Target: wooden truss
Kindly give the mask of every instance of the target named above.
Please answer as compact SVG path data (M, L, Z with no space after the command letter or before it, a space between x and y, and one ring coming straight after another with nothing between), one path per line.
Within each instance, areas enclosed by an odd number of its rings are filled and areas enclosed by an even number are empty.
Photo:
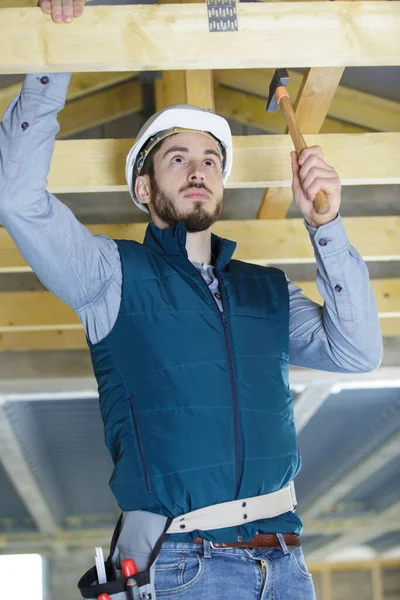
M307 67L304 76L291 70L289 88L299 123L309 145L320 144L327 161L338 171L343 185L400 184L400 104L384 98L379 89L374 96L338 85L345 66L387 66L400 64L400 4L396 2L275 2L237 4L239 32L209 33L206 6L203 2L171 3L166 0L157 5L108 6L86 7L84 16L69 25L55 25L29 0L0 0L0 47L0 73L53 72L73 72L65 109L59 113L60 130L51 166L48 189L54 193L114 192L127 190L124 172L125 158L134 140L128 139L62 140L67 136L144 109L139 75L140 71L157 71L154 87L156 109L181 101L214 110L227 118L258 127L273 135L239 136L234 137L234 167L227 188L266 188L256 221L221 221L214 227L215 233L238 241L236 258L261 264L303 264L315 261L302 219L285 219L292 198L289 154L293 147L280 113L266 114L265 107L269 83L276 67ZM84 348L84 334L75 314L48 292L0 293L0 350ZM400 260L400 217L361 217L344 219L351 242L368 261ZM400 336L400 279L377 279L372 281L384 335ZM0 274L30 271L6 231L0 231ZM88 226L93 233L143 240L143 224ZM20 90L19 85L0 90L0 115ZM320 302L315 283L297 282L308 296Z

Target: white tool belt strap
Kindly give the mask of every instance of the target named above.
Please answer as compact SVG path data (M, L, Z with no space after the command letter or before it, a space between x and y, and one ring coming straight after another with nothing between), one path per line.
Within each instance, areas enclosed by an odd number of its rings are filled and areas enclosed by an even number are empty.
M168 534L179 533L186 533L198 530L204 531L236 526L263 519L272 518L290 511L293 512L297 504L293 480L286 487L280 490L264 495L227 502L209 506L188 513L175 518L172 522L168 530Z

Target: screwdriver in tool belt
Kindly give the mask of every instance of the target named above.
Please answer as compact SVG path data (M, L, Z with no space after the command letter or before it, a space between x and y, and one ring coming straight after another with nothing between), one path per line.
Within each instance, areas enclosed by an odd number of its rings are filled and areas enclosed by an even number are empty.
M129 578L126 584L127 590L128 600L135 600L133 587L138 584L132 576L139 572L135 562L133 559L125 559L122 563L122 571L123 577L129 577Z

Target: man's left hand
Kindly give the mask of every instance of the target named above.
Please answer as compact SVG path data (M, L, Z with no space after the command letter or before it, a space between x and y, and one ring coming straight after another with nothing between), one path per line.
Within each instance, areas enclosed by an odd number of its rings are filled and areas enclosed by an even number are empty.
M318 227L327 223L335 219L339 211L341 200L341 182L335 170L324 161L321 147L317 146L313 146L303 150L298 160L297 153L291 151L293 179L292 188L294 196L294 201L296 205L309 225L313 227ZM330 204L330 208L329 212L323 215L318 214L315 209L314 202L316 195L320 190L324 191Z

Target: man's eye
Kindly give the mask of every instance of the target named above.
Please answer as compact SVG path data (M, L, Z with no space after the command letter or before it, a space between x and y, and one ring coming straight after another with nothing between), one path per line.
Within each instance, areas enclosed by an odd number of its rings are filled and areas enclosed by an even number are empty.
M173 163L175 161L182 162L183 160L183 158L179 156L177 156L172 159Z
M209 159L207 159L206 164L208 163L207 167L208 166L215 166L215 164L213 160Z

